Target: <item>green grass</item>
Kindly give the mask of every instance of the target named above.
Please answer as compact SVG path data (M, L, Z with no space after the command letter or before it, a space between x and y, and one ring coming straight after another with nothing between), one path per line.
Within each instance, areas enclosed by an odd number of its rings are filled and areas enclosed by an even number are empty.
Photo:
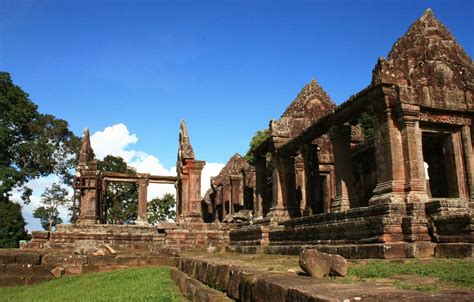
M184 301L176 286L170 277L169 267L149 267L147 268L138 268L118 270L110 272L96 273L72 276L66 276L62 278L41 283L33 286L0 288L0 301L65 301L161 301L165 302Z
M361 279L380 278L389 278L395 275L416 275L437 278L442 281L452 283L458 287L469 288L474 288L474 261L467 259L433 259L431 260L408 260L403 263L382 261L373 261L363 264L350 264L348 270L348 275L356 276Z
M441 289L440 286L434 285L424 285L410 284L406 282L398 281L398 280L393 282L393 285L397 287L402 289L415 290L423 292L437 292Z

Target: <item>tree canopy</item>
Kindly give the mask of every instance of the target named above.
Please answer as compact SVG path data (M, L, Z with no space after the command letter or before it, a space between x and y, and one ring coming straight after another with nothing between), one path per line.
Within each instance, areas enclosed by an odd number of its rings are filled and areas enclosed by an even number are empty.
M161 198L155 198L150 201L148 205L148 221L150 224L154 224L171 220L173 220L176 218L175 203L175 196L169 193L165 193Z
M137 217L137 200L138 196L137 185L134 183L125 183L115 182L108 185L106 194L107 218L107 223L129 224L134 223ZM118 172L122 173L135 174L136 170L130 166L120 157L109 155L102 160L99 160L97 164L98 170L103 171Z
M260 130L255 133L251 140L249 144L249 149L244 157L251 165L254 165L254 155L253 153L256 148L262 143L270 137L270 130L268 129L263 129L265 130ZM272 155L269 153L265 156L268 157Z
M46 176L53 173L59 175L64 183L71 184L70 169L74 167L76 162L76 155L80 146L80 140L69 130L67 122L48 114L42 114L38 112L38 106L32 102L21 88L13 84L9 74L4 72L0 72L0 121L0 195L4 197L14 188L18 188L22 186L28 181L41 176ZM23 200L28 203L32 190L23 187Z
M33 191L25 186L28 181L42 176L46 176L54 173L61 177L62 181L67 184L71 184L71 168L75 166L77 152L80 146L80 140L69 130L67 121L55 118L53 115L38 113L38 106L30 100L28 94L12 82L10 75L5 72L0 72L0 218L0 247L17 247L19 240L28 238L25 229L26 224L21 214L21 205L13 202L10 198L13 189L18 189L22 196L22 200L26 203L30 202L30 197Z
M50 187L46 189L42 195L41 201L44 205L37 208L33 213L33 217L40 219L42 227L46 230L51 231L53 227L63 222L62 218L59 215L59 209L61 206L65 207L70 205L71 201L68 197L68 191L64 188L58 184L54 183Z

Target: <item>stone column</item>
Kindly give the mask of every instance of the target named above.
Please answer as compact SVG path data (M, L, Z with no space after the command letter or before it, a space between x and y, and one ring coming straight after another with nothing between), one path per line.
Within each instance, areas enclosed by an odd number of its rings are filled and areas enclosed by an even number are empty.
M296 213L297 209L296 204L296 180L294 168L294 156L281 157L274 153L273 158L274 167L273 180L272 207L267 217L275 218L278 220L282 220L297 216Z
M419 106L400 103L397 108L398 121L400 130L403 149L402 149L404 161L405 173L405 190L407 193L406 202L426 202L428 199L425 188L425 184L424 165L422 151L422 134L419 125L419 117L420 111Z
M318 151L318 146L310 144L305 144L302 149L302 154L304 162L304 169L306 186L305 191L306 199L305 197L306 202L305 207L303 213L304 216L309 216L315 214L312 209L323 208L323 200L317 200L318 193L321 188L319 188L319 174ZM324 211L320 211L321 213Z
M232 189L230 179L226 176L222 181L222 187L223 203L224 209L225 207L226 216L233 213L232 208Z
M374 128L375 128L374 139L376 163L377 184L373 192L373 196L369 201L369 205L388 203L404 203L405 177L404 161L401 142L402 140L401 135L396 123L396 118L393 114L389 106L391 99L396 97L393 91L384 91L384 95L378 96L378 99L373 100L373 112L376 116Z
M215 195L214 199L215 205L215 216L214 221L220 221L219 218L219 204L221 204L221 191L220 186L216 186L214 190L215 190Z
M98 208L99 186L99 176L95 170L88 171L84 169L80 174L79 180L80 182L80 190L81 194L80 199L80 214L77 223L82 224L96 224L98 221Z
M295 157L295 166L296 188L296 197L295 202L299 205L298 208L299 216L303 215L306 208L306 204L308 203L307 199L306 186L305 165L303 157L299 155Z
M467 180L467 184L469 197L468 203L472 209L474 206L474 154L472 145L471 134L471 130L469 125L464 125L461 130L462 142L463 151L465 163Z
M256 200L255 187L255 168L249 165L243 169L243 199L244 209L253 211L254 215L258 217L255 213L259 212L258 207Z
M192 160L192 162L187 163L187 167L189 172L189 187L188 191L189 197L188 210L188 214L185 221L192 222L203 222L201 210L201 199L202 201L201 192L201 176L202 170L205 166L205 162L197 160Z
M351 134L351 127L346 125L339 125L331 128L329 132L330 138L333 148L335 167L335 178L336 194L335 199L331 207L331 212L345 211L349 209L352 205L356 204L356 197L354 193L352 160L350 152Z
M266 158L262 157L256 157L254 162L255 166L255 171L256 185L255 189L256 193L256 200L255 217L261 217L264 215L263 210L263 206L266 201L267 177L267 171Z
M242 176L240 175L231 175L230 177L229 175L231 186L231 201L232 207L233 209L235 204L241 205L243 200L242 199L243 194L242 193ZM232 213L234 212L232 209Z
M137 184L138 182L138 204L137 211L138 209L136 225L148 225L147 218L147 204L148 206L147 198L147 194L149 182L148 176L143 178L139 178Z

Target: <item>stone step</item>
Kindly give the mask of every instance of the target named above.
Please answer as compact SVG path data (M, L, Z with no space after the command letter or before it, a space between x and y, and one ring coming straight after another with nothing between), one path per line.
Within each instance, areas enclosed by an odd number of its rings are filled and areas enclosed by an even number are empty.
M415 291L398 289L392 286L368 284L347 284L335 282L327 279L319 279L287 273L268 272L249 267L231 265L229 259L218 261L188 257L181 257L176 260L175 266L189 277L210 287L225 293L229 297L238 301L255 301L270 302L297 301L301 302L318 301L474 301L474 291L460 290L428 294ZM180 287L184 286L177 282Z
M207 286L195 279L189 277L188 275L174 267L172 267L170 271L172 280L176 283L181 292L189 301L196 302L221 302L234 301L229 298L223 293Z

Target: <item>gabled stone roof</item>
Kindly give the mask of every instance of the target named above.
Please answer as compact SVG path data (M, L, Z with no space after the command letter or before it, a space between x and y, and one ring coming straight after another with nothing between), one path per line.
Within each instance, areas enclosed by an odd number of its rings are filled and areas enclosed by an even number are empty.
M465 110L474 109L473 101L474 79L474 66L471 59L457 42L449 31L434 15L429 8L422 16L411 25L406 33L395 43L386 60L381 57L373 72L372 84L385 83L397 84L400 88L400 96L402 101L435 108Z
M297 96L287 108L281 117L308 118L312 120L316 120L322 117L329 111L335 108L336 106L324 89L319 85L315 79L312 79L309 83L305 85Z
M270 124L271 135L273 140L273 147L278 148L284 144L285 142L299 134L310 125L324 116L331 112L336 108L335 104L321 86L317 83L315 79L312 79L308 84L304 86L294 101L288 106L286 110L278 121L272 120Z
M226 164L222 169L218 175L212 179L213 185L213 186L217 186L222 182L225 177L232 175L237 175L241 174L242 169L243 169L249 166L248 162L238 153L236 153L230 158Z

